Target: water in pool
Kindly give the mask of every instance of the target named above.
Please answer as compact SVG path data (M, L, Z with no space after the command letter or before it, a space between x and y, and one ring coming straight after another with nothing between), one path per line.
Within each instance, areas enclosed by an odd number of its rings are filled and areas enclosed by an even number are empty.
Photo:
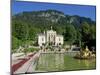
M42 54L41 54L37 64L36 71L41 72L57 71L62 71L77 70L82 70L91 69L95 69L96 67L96 63L95 59L87 60L81 60L73 58L73 54L71 55L70 55L66 53L54 53L56 54L52 53L44 54L46 53Z

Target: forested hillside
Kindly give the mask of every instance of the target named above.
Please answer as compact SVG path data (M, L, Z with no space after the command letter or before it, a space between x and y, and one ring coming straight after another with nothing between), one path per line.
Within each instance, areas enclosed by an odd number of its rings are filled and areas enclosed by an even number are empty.
M95 46L96 44L96 22L91 20L90 18L82 17L81 17L77 15L73 16L67 15L60 11L54 10L46 10L42 11L37 11L25 12L19 13L15 15L12 16L12 49L15 49L22 45L25 45L25 42L29 43L31 41L35 41L36 43L37 39L37 34L41 33L45 30L51 29L50 28L51 25L55 31L56 29L57 33L64 35L64 39L65 43L70 44L75 44L80 45L80 41L81 42L81 46L83 46L87 45L91 47L91 46Z

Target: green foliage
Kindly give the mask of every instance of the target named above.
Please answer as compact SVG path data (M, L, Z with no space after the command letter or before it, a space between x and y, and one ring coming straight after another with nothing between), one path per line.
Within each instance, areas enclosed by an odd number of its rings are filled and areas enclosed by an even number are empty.
M82 23L82 33L81 34L82 34L82 40L84 42L84 45L90 45L91 44L92 47L92 43L94 44L97 44L95 43L96 41L94 41L96 39L96 26L95 25L91 25L91 26L87 22ZM93 43L92 41L94 41ZM91 43L90 43L91 42ZM95 46L95 45L94 46Z
M90 31L90 26L87 22L83 22L82 25L82 31L83 35L89 35Z
M13 26L12 29L12 34L19 39L23 41L27 39L28 37L28 25L27 25L22 22L16 22L11 26Z
M76 39L75 43L79 46L81 47L82 38L81 40L82 36L82 33L81 35L80 29L76 29L76 35L77 33L76 38Z
M91 39L96 39L96 26L94 25L93 24L90 28L90 33L91 35L90 34Z
M23 51L23 52L26 56L27 54L28 53L36 51L39 51L39 48L25 48Z
M67 25L66 28L65 36L65 40L69 42L70 44L74 43L77 37L77 35L75 27L72 25Z
M40 49L38 48L28 48L27 51L30 52L38 51Z
M25 44L29 44L27 45L31 44L28 42L32 41L36 42L32 45L37 45L37 37L39 33L43 33L44 31L45 29L45 31L50 29L50 26L52 26L55 31L56 29L57 33L64 35L64 39L67 43L71 44L75 43L81 45L80 42L82 42L82 45L90 43L92 41L94 43L96 39L96 28L95 21L92 21L91 19L83 17L77 16L72 16L66 15L62 12L55 10L48 10L44 11L39 11L25 12L17 14L13 16L12 17L12 37L13 35L12 42L12 49L16 49L17 48L21 45L24 46Z
M12 36L12 50L17 48L21 45L21 41L16 38L17 37Z
M30 26L29 33L29 38L27 39L32 40L34 40L32 41L36 40L38 32L39 33L40 33L40 29L33 27L35 28L31 27Z

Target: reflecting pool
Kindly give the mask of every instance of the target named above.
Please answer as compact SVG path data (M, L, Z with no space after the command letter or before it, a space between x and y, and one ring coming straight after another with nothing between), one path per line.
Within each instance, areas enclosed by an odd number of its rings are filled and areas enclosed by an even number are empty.
M87 60L82 60L73 58L74 54L64 53L41 53L41 54L38 61L36 68L36 71L41 72L57 71L63 71L76 70L80 70L95 69L96 67L96 63L95 59Z

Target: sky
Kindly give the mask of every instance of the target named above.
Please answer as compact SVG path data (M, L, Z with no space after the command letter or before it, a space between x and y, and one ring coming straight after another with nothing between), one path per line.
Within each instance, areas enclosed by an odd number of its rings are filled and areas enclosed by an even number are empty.
M78 16L90 18L94 21L96 20L96 6L82 5L78 5L68 4L64 4L52 3L48 3L34 2L28 2L24 1L26 2L22 1L13 1L12 4L12 13L13 15L19 13L20 13L24 11L33 11L46 10L51 9L60 11L67 15L78 15Z

